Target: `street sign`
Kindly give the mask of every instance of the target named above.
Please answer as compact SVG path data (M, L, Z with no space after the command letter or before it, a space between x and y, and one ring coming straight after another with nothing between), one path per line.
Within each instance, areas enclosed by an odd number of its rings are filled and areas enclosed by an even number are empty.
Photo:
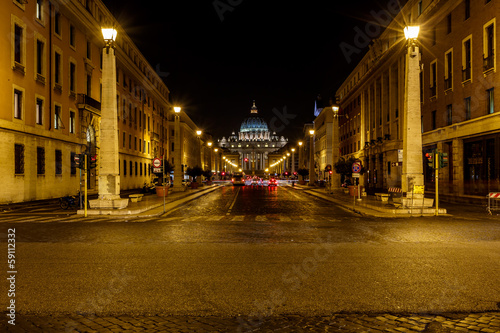
M425 186L423 185L414 185L414 188L413 193L416 194L424 194L424 192Z
M77 164L81 163L80 162L80 156L81 155L78 154L74 155L74 162Z
M358 173L352 173L352 178L360 178L360 174Z
M154 167L153 169L153 173L162 173L162 168L160 167L158 168Z
M361 166L360 162L354 162L352 165L352 172L355 173L359 173L361 170Z
M398 149L398 162L403 162L403 149Z
M161 159L157 158L156 157L153 161L153 167L156 168L160 168L162 166L162 162Z

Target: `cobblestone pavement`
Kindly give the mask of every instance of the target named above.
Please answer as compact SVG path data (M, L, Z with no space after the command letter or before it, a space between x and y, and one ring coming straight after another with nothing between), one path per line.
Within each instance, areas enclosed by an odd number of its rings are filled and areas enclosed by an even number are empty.
M493 313L459 314L425 315L361 314L340 314L320 317L286 316L259 318L240 317L234 318L170 316L127 316L105 317L77 315L64 317L51 316L47 317L41 317L17 315L15 326L3 322L0 328L1 332L396 332L416 332L439 333L468 332L482 332L487 333L500 332L500 312Z

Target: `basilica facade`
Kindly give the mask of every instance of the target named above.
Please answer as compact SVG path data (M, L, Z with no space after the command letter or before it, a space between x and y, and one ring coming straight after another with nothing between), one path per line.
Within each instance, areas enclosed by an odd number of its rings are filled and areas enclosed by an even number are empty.
M280 149L288 143L288 139L279 136L274 132L271 133L265 120L259 116L257 108L254 101L253 105L250 111L250 115L242 121L239 132L237 134L233 131L227 139L224 137L218 140L219 147L229 150L230 152L239 154L239 164L244 172L251 175L263 175L268 167L270 163L268 155Z

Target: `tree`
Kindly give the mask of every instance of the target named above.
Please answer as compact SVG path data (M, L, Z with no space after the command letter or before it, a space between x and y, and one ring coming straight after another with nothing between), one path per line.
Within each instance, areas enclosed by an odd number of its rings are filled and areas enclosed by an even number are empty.
M350 177L352 174L352 166L354 162L359 161L359 160L351 156L346 161L346 159L342 157L335 163L334 168L337 174L339 174L345 177ZM364 167L362 167L360 173L362 175L365 171Z
M203 173L203 172L202 168L196 165L197 166L191 167L193 168L189 167L187 168L186 173L187 175L193 178L193 182L196 182L196 178L202 175Z
M212 176L212 174L211 170L204 170L202 174L204 178L210 181Z

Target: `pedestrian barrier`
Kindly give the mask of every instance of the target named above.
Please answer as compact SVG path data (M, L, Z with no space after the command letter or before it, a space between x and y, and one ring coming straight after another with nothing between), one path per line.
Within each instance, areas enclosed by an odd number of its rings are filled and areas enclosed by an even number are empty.
M395 187L391 187L387 189L390 195L391 203L396 206L401 205L402 205L402 195L403 197L402 189L400 188Z
M500 198L500 193L494 192L490 192L488 195L488 205L487 210L490 216L491 214L492 216L492 210L500 210L500 204L499 206Z

